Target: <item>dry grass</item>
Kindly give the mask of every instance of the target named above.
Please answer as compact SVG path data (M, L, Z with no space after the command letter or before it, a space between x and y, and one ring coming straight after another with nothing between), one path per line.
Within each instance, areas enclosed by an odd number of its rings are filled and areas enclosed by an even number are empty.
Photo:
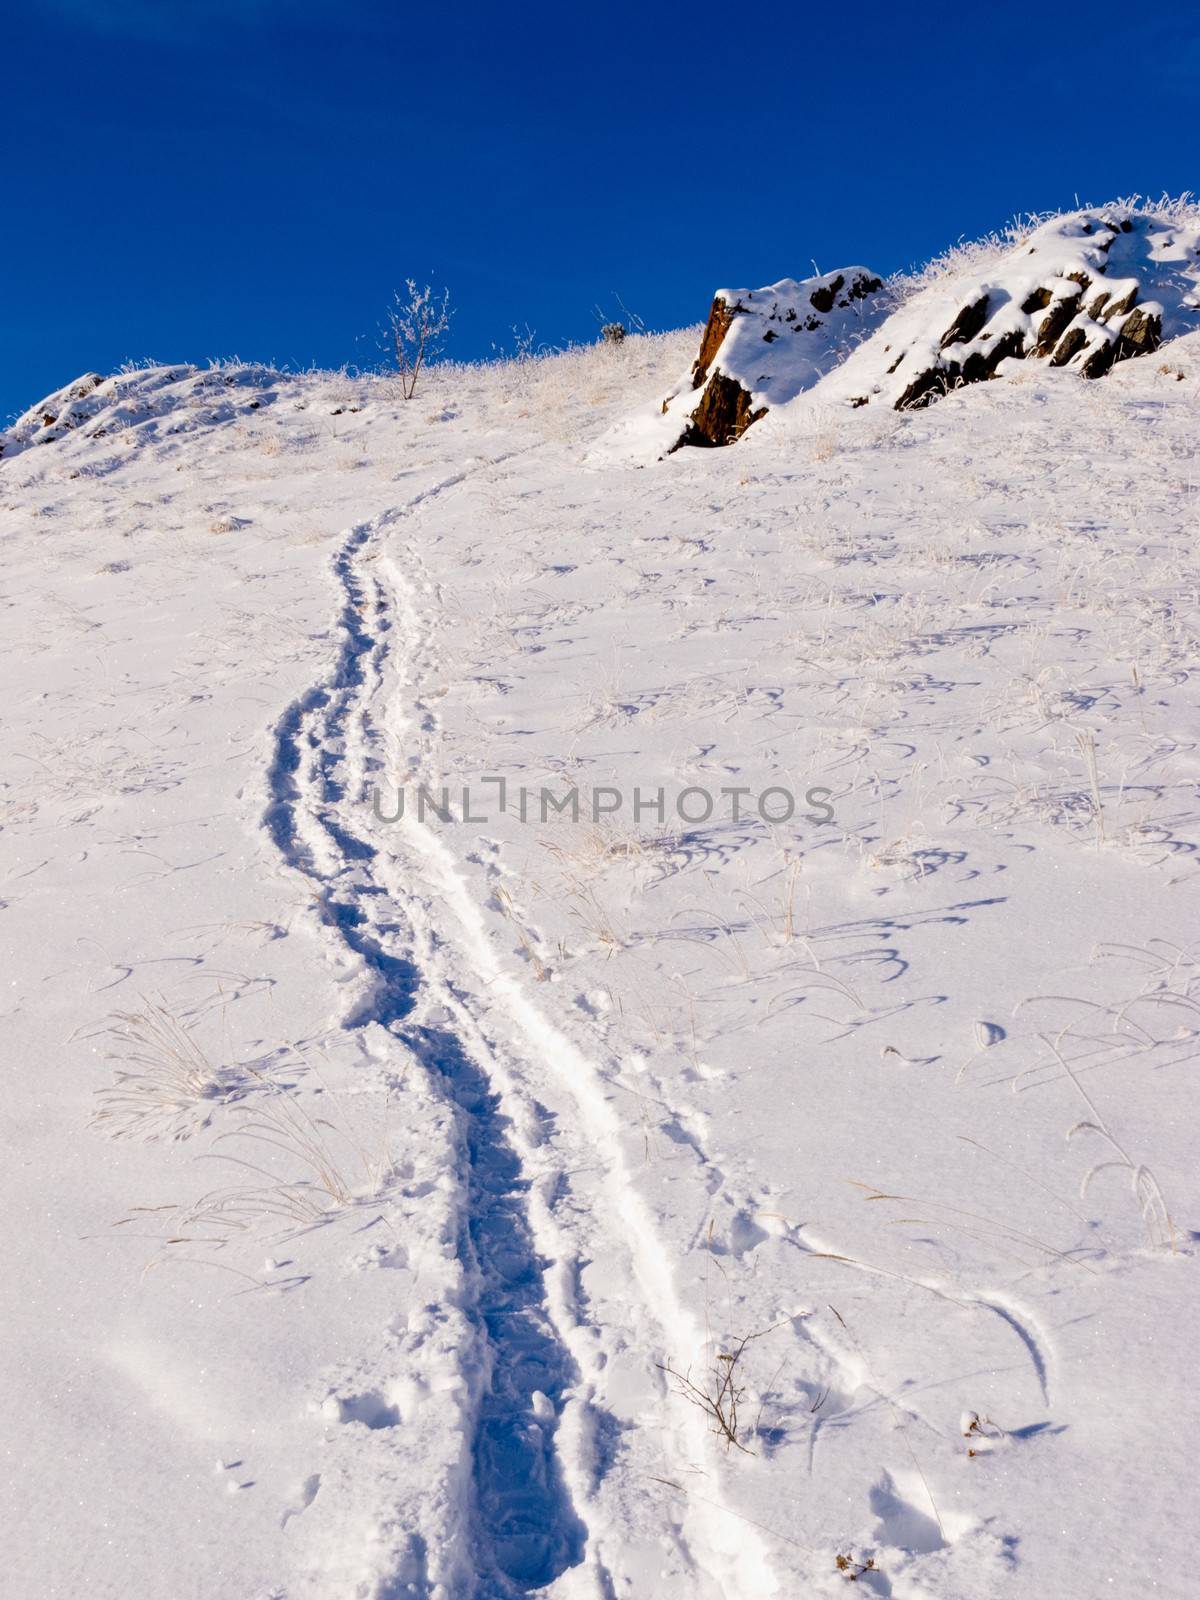
M208 1109L227 1100L239 1088L239 1073L211 1062L185 1023L169 1009L163 1000L142 997L141 1010L114 1014L106 1031L114 1045L106 1057L119 1063L114 1084L97 1092L98 1106L89 1123L114 1138L185 1139L208 1121Z
M549 970L539 955L531 937L525 928L510 894L506 888L498 885L494 891L494 896L503 915L512 927L538 982L548 981L550 975Z
M744 1441L751 1431L744 1426L741 1410L748 1388L742 1377L741 1366L747 1347L773 1329L764 1329L757 1333L739 1337L732 1341L730 1350L715 1352L712 1367L701 1382L692 1380L690 1368L681 1373L669 1362L658 1364L658 1368L670 1379L677 1394L700 1409L709 1420L711 1431L723 1439L727 1450L734 1448L745 1454L755 1454Z
M181 1208L168 1244L223 1243L234 1236L278 1225L286 1231L323 1224L339 1213L377 1198L391 1170L386 1137L379 1152L372 1155L357 1135L338 1097L322 1085L321 1093L330 1097L336 1110L330 1115L313 1115L306 1108L298 1090L247 1069L249 1084L258 1091L252 1099L231 1108L232 1127L217 1136L212 1153L201 1159L217 1160L249 1176L251 1181L210 1191L189 1207Z
M214 1253L239 1240L281 1239L325 1224L379 1198L393 1172L385 1126L374 1152L359 1136L339 1097L318 1079L318 1094L332 1103L330 1113L311 1111L306 1103L312 1094L248 1066L239 1070L238 1087L245 1098L225 1105L225 1125L198 1160L219 1162L237 1180L208 1191L192 1202L135 1206L115 1225L156 1241L161 1249L149 1267L183 1261L220 1266L258 1285L260 1281L238 1267L214 1260ZM310 1063L296 1056L307 1073L316 1075ZM155 1232L140 1232L146 1222L155 1224Z
M1080 1134L1089 1134L1100 1140L1110 1153L1109 1159L1093 1163L1081 1181L1080 1196L1085 1198L1092 1182L1102 1171L1115 1170L1125 1174L1147 1230L1151 1246L1177 1253L1179 1235L1158 1181L1151 1169L1144 1163L1135 1161L1113 1133L1070 1063L1058 1048L1058 1042L1047 1039L1047 1043L1089 1111L1090 1117L1073 1125L1067 1132L1068 1141Z

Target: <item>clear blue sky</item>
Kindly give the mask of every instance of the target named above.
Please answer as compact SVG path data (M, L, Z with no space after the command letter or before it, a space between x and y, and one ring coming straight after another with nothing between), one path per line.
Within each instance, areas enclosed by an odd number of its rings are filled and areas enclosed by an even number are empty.
M6 10L0 47L0 110L5 134L0 196L0 421L85 369L110 370L128 357L187 361L230 355L294 364L379 361L377 330L391 292L407 275L449 286L458 309L451 354L484 356L526 322L548 343L595 336L592 305L617 293L653 327L698 321L720 282L762 282L859 261L887 273L1027 211L1141 190L1200 188L1200 16L1191 5L1054 5L708 4L388 4L383 0L27 0Z

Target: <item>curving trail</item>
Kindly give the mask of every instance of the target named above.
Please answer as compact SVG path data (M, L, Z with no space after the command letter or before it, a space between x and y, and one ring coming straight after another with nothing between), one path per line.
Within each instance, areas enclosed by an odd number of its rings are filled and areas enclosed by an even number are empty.
M429 779L415 708L426 637L413 587L383 547L390 534L467 477L459 472L348 533L332 564L341 595L330 670L278 720L264 823L284 861L310 885L327 930L369 978L369 999L356 1002L342 1020L347 1029L381 1028L436 1087L453 1113L461 1223L457 1244L470 1335L457 1351L469 1403L457 1515L452 1501L437 1539L422 1536L417 1585L385 1592L431 1592L446 1574L474 1572L476 1600L508 1600L569 1575L598 1597L629 1593L654 1546L664 1594L735 1600L749 1573L756 1596L777 1592L760 1530L722 1503L716 1482L707 1483L695 1511L668 1520L669 1538L646 1487L695 1476L710 1453L702 1416L669 1401L657 1363L672 1352L699 1353L705 1338L672 1288L669 1261L629 1177L618 1115L606 1074L545 1018L517 979L500 969L477 907L438 837L410 817L394 828L371 811L370 785ZM584 1297L578 1280L586 1263L607 1290ZM393 1564L400 1576L415 1571L411 1539Z

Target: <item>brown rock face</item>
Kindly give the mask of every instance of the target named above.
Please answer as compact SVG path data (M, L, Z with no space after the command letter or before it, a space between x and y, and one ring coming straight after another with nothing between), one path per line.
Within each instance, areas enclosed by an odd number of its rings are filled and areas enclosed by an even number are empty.
M939 348L944 349L953 344L969 342L975 338L987 321L989 305L989 296L985 293L981 298L964 305L940 340Z
M731 307L718 295L713 301L702 337L699 354L692 368L693 388L701 387L707 377L709 369L736 316L744 310L740 302Z
M747 428L765 414L766 407L751 411L752 397L737 381L718 372L711 378L683 436L674 448L689 445L705 447L723 446L735 442Z
M1045 297L1041 304L1048 308L1047 314L1038 326L1036 335L1037 341L1033 353L1039 357L1047 357L1053 352L1065 330L1078 313L1083 293L1082 286L1075 295L1067 294L1056 301L1052 300L1049 291L1040 291Z
M713 301L701 340L700 350L692 369L692 389L705 389L684 433L671 449L676 450L684 446L717 447L734 442L750 425L764 414L765 408L751 412L751 395L737 381L719 373L709 380L709 370L734 320L745 309L739 301L731 306L719 295Z
M1162 341L1162 318L1157 314L1136 307L1125 320L1117 343L1119 348L1115 359L1119 360L1129 356L1151 353L1158 349Z

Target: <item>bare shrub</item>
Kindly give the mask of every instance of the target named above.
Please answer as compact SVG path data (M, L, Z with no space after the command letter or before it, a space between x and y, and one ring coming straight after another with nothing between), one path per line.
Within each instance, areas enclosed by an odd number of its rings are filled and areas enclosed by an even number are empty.
M740 1408L746 1396L747 1386L741 1377L740 1366L747 1347L771 1329L736 1338L730 1350L716 1352L711 1370L700 1383L692 1380L690 1368L681 1373L669 1361L657 1365L672 1381L676 1393L703 1411L710 1421L711 1430L725 1441L726 1449L733 1447L746 1454L754 1454L743 1441L747 1431L741 1419Z
M406 284L406 298L397 292L389 312L390 337L405 400L413 397L422 368L436 360L444 345L452 314L448 288L437 297L430 285L419 288L411 277Z

